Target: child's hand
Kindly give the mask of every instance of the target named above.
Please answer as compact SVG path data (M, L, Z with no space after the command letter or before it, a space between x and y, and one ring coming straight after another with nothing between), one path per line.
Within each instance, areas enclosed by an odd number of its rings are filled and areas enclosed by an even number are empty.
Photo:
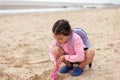
M63 55L59 57L60 64L61 63L65 61L65 56Z

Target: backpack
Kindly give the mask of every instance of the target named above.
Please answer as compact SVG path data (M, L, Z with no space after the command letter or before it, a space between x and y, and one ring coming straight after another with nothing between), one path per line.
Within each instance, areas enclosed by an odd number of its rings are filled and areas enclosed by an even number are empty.
M84 30L80 28L77 28L72 31L76 33L81 37L81 40L82 38L84 45L85 43L86 48L90 48L90 42L88 38L87 34ZM72 35L71 35L69 40L70 42L71 47L74 48L74 45L72 39ZM89 68L93 67L92 66L92 62L89 64Z
M90 42L88 38L87 34L84 30L80 28L77 28L72 31L76 33L77 33L81 38L82 39L84 44L86 47L86 48L90 48ZM74 45L72 39L72 35L71 35L70 39L69 39L71 47L74 48Z

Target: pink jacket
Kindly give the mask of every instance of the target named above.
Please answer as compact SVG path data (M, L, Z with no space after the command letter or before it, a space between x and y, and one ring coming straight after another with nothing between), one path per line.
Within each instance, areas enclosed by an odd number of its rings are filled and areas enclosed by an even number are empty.
M69 40L64 44L61 44L61 46L66 53L65 58L66 61L73 62L79 62L84 60L85 59L84 48L87 46L84 45L82 39L79 37L80 36L75 33L73 33L72 36L73 40L74 48L72 47ZM53 50L52 52L53 48L54 47L58 44L56 40L53 40L51 46L50 45L49 55L51 60L54 61L56 60L53 54Z

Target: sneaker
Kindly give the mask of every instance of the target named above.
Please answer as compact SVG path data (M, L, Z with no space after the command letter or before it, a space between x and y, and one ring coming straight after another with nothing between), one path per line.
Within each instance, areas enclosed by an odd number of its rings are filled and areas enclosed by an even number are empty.
M74 71L70 74L73 76L79 76L83 73L83 69L79 67L76 67L72 70Z
M61 68L59 72L65 74L63 73L68 73L69 71L73 69L74 68L66 65L65 66Z

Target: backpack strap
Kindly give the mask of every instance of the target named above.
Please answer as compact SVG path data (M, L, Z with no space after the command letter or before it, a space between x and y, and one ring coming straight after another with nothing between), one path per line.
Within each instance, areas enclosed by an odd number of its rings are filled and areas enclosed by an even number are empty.
M69 39L70 44L73 49L74 49L73 38L73 30L72 32Z

